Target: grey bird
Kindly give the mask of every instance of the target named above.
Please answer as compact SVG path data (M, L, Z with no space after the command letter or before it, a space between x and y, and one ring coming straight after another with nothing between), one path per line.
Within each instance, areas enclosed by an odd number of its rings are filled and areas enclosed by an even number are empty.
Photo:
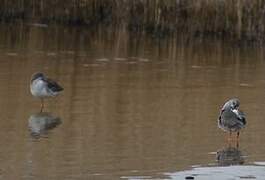
M246 126L246 119L245 114L241 111L239 109L240 102L239 101L237 98L233 98L233 99L228 100L223 106L220 112L220 114L218 120L218 126L223 130L230 133L230 136L231 138L232 132L237 132L237 140L239 137L239 131Z
M41 99L41 113L44 107L44 99L48 97L53 97L58 95L63 89L58 83L48 78L42 73L38 72L38 73L33 74L30 82L30 90L32 95Z

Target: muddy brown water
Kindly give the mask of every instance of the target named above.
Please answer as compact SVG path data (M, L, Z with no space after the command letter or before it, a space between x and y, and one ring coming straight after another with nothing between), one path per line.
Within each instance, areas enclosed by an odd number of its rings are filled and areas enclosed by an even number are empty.
M41 26L34 24L1 24L0 30L0 179L55 179L134 179L177 178L174 173L198 167L218 166L215 153L228 147L225 138L225 133L217 128L217 119L221 105L230 97L238 97L241 101L241 109L247 114L247 127L241 132L239 148L241 158L238 164L263 166L265 159L265 110L265 68L263 48L252 46L234 46L227 42L215 40L199 41L201 40L187 41L181 37L159 39L143 34L129 33L123 28L103 28L91 29L87 27L71 28L56 26ZM29 90L29 82L32 72L41 71L59 82L65 89L61 95L54 99L48 99L45 103L45 113L39 114L40 101L32 97Z

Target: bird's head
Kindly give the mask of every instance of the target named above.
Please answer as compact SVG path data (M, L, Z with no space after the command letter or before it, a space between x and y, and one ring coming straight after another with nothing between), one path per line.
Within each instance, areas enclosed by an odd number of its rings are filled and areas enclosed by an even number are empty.
M35 73L32 75L31 82L37 79L43 79L45 77L43 73L39 72L38 72L36 73Z
M236 98L234 98L229 100L223 105L222 110L223 111L227 109L234 110L239 108L240 103L238 99Z

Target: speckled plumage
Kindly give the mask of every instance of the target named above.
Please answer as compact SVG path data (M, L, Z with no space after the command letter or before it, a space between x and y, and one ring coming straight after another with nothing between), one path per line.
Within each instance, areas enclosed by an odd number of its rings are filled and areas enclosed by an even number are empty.
M246 123L246 119L245 115L241 110L240 112L239 107L240 103L238 99L234 98L229 100L224 104L224 105L221 110L220 113L218 120L218 126L225 131L232 132L238 132L243 128L245 127Z

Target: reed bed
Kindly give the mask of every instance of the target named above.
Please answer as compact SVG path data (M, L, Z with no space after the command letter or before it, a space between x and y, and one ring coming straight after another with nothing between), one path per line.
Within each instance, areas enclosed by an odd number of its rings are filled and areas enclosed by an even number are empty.
M2 21L11 21L18 20L42 23L49 23L53 22L65 24L80 25L113 24L112 25L126 25L130 30L137 31L149 32L157 34L168 34L174 32L182 32L197 36L211 35L223 37L228 36L236 39L259 40L264 40L265 28L265 0L173 0L2 0L0 3L0 16Z

